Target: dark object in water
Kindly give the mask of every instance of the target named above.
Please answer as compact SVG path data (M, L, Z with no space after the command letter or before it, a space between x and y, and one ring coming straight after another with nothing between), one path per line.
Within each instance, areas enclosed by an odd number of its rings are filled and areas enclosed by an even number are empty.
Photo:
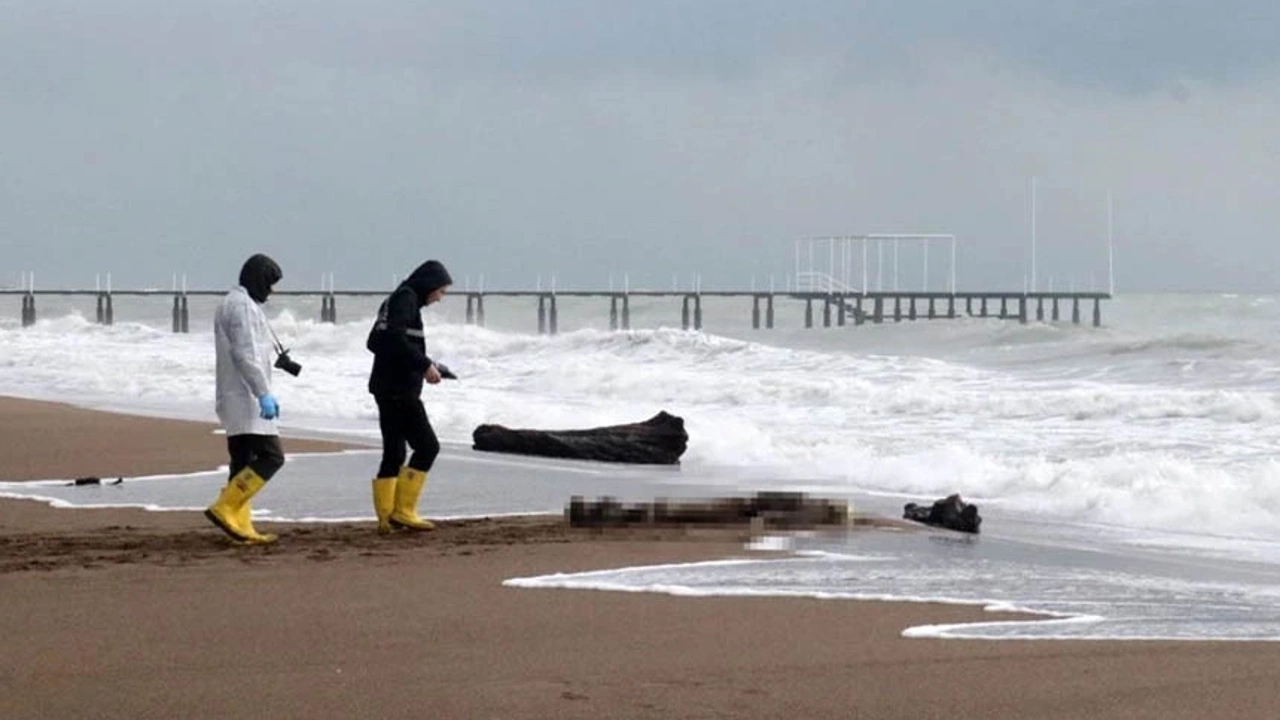
M758 521L762 527L789 529L836 525L845 527L849 521L849 506L843 501L821 498L809 498L805 493L787 492L759 492L753 497L730 497L676 500L660 499L652 503L624 504L609 496L592 501L573 495L564 512L571 527L677 526L690 525L715 526L744 526Z
M121 477L112 482L105 483L104 484L100 478L91 476L78 478L67 484L67 486L77 486L100 485L106 484L109 485L118 485L123 482L123 478Z
M930 506L921 506L914 503L907 503L904 507L904 519L962 532L977 534L981 523L977 505L965 503L957 493L936 501Z
M486 424L478 426L473 433L474 449L479 450L561 458L640 464L676 464L687 447L688 437L681 418L663 411L644 422L579 430L555 430L510 429L499 425Z

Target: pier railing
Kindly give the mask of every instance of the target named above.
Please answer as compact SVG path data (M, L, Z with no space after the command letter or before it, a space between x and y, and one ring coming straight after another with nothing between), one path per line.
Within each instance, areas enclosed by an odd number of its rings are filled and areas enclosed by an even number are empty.
M599 298L609 301L610 329L631 329L631 297L680 299L682 328L703 329L703 297L750 299L753 329L773 329L775 324L776 299L804 302L804 328L816 328L815 305L821 304L821 326L826 328L875 323L974 317L1058 323L1067 312L1062 307L1069 306L1071 323L1081 324L1081 304L1091 305L1092 326L1101 326L1101 302L1112 298L1108 292L1053 292L969 291L954 292L896 291L850 291L832 286L783 292L746 290L558 290L467 290L451 292L451 298L465 297L467 324L485 325L485 298L527 298L537 301L537 325L539 333L556 334L559 327L558 298ZM48 290L28 288L0 290L0 296L21 296L21 324L27 328L37 322L37 298L43 296L82 296L95 298L95 323L113 325L115 296L167 298L172 302L172 332L189 333L189 296L220 297L226 290ZM337 323L339 297L383 297L387 290L326 290L286 290L274 292L275 296L320 297L320 322Z

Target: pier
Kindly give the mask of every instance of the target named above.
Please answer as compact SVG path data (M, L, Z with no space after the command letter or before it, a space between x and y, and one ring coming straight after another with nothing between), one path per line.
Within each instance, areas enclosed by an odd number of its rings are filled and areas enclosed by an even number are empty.
M804 328L827 328L909 321L952 319L963 317L994 318L1027 322L1082 322L1082 311L1090 313L1093 327L1101 326L1101 302L1112 298L1105 292L913 291L843 291L791 290L782 292L749 290L579 290L557 291L535 290L468 290L452 292L449 297L464 301L466 323L481 326L485 324L485 300L493 298L519 298L531 300L531 322L536 313L536 326L540 335L559 333L559 298L591 298L601 300L601 313L608 312L610 330L632 330L631 302L634 297L678 299L682 329L703 330L703 298L741 298L744 313L749 311L754 329L774 329L778 300L802 302ZM21 324L26 328L37 323L39 297L61 296L94 298L96 324L111 325L115 322L114 297L148 297L170 302L173 333L189 333L189 297L222 297L226 290L45 290L29 288L0 290L0 296L19 296ZM317 297L321 300L320 322L337 323L340 297L385 297L387 290L326 290L283 290L272 294L279 297Z
M465 301L465 323L484 327L486 298L528 299L536 308L537 333L553 335L559 333L559 298L588 298L607 303L610 330L632 330L631 305L632 298L667 298L679 301L681 328L703 330L703 298L740 298L755 330L774 328L780 299L803 304L803 328L826 328L970 317L1008 320L1082 324L1082 313L1090 314L1092 327L1102 326L1101 303L1112 298L1113 292L1037 290L1033 264L1030 285L1022 290L958 290L956 267L957 242L955 235L931 233L885 233L808 237L795 240L795 265L784 290L777 289L771 277L767 290L757 289L754 277L748 289L704 290L697 275L688 290L674 287L669 290L633 289L625 274L622 290L615 290L611 277L608 289L557 290L553 276L551 288L520 289L500 290L454 286L449 296ZM36 290L33 274L24 274L22 288L0 289L0 295L21 295L21 320L24 327L36 324L38 296L94 296L97 324L112 325L115 319L113 297L124 296L170 298L173 333L189 333L189 297L221 297L227 290L189 290L176 274L171 290L112 290L110 279L92 290ZM383 297L391 290L336 290L331 273L325 273L318 290L279 290L273 296L320 298L320 322L337 323L340 298ZM921 259L919 289L901 288L899 255L904 245ZM944 263L929 269L929 247L942 245ZM820 270L817 261L825 254L827 267Z

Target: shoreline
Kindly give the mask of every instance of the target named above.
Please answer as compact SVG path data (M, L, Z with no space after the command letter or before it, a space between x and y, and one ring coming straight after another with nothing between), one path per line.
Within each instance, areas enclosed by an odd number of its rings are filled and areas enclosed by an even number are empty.
M217 718L268 713L281 718L335 718L355 715L544 718L866 717L911 720L960 714L1002 720L1029 718L1271 718L1280 694L1280 643L1059 640L945 640L902 637L906 627L1028 618L959 605L790 598L678 597L665 594L506 587L505 579L643 565L769 555L744 548L741 530L573 529L557 516L523 516L443 522L435 533L378 536L372 522L276 524L282 540L268 547L234 546L198 512L53 508L42 502L0 499L0 646L0 717ZM204 426L151 418L101 417L73 406L39 407L0 398L0 426L67 434L59 456L36 449L67 467L87 459L128 471L225 448ZM46 473L19 442L0 446L0 469L29 466ZM171 445L150 443L153 434L173 441ZM100 433L67 433L74 426Z

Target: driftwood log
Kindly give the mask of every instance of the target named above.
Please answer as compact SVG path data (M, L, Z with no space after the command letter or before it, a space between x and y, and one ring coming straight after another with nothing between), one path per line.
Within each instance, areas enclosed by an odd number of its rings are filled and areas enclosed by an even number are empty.
M923 506L908 502L904 507L904 519L910 520L957 531L978 534L981 523L981 518L978 513L978 506L963 501L959 494L953 494L936 501L930 506Z
M551 430L511 429L500 425L486 424L478 426L473 433L473 447L477 450L550 457L641 464L676 464L687 447L688 436L684 428L683 419L663 411L643 422L578 430Z

